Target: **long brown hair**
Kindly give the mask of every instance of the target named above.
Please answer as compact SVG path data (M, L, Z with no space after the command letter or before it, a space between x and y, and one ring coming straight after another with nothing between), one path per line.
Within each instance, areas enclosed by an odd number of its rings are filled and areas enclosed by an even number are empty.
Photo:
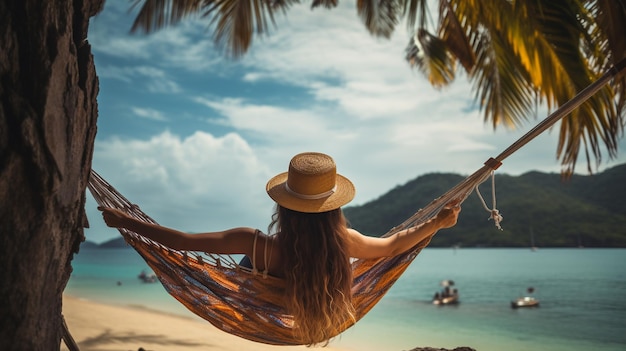
M337 209L320 213L306 213L295 211L277 205L268 231L276 230L277 238L286 281L285 305L294 318L294 335L308 346L320 344L326 346L331 338L339 333L343 325L355 323L355 312L351 297L352 275L350 260L346 243L347 239L346 221L341 209Z

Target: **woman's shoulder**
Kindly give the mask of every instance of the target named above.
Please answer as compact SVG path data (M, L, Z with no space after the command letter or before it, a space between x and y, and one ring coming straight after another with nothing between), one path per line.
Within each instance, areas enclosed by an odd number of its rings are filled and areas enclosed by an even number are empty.
M357 237L364 236L358 230L351 228L346 228L347 234L348 232L349 237Z

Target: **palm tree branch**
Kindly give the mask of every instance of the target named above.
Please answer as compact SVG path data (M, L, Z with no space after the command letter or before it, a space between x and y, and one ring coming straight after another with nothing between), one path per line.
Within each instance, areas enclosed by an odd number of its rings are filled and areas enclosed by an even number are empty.
M138 14L131 28L131 32L142 30L147 33L150 33L167 26L175 24L184 18L198 12L204 0L135 0L131 6L131 10L136 7L140 7ZM139 5L143 2L143 5Z
M480 45L476 47L477 51L477 65L470 78L474 85L477 100L484 111L484 122L491 121L494 130L500 123L508 128L517 128L527 119L534 106L533 101L533 88L528 82L526 73L520 69L520 64L518 58L510 53L511 51L506 40L496 32L489 32L491 35L484 34Z
M298 0L278 0L270 2L263 0L251 0L247 1L237 0L135 0L133 7L141 6L131 31L143 30L148 33L167 26L172 25L189 16L200 13L209 20L209 25L214 27L213 36L214 43L225 50L226 54L236 58L244 54L250 46L254 34L261 35L268 32L269 23L275 24L274 19L274 10L280 10L284 11Z
M419 29L415 39L418 42L413 45L419 45L421 52L419 59L408 62L413 62L413 66L418 68L427 78L434 87L439 88L449 84L454 78L455 65L448 50L445 42L438 37L430 33L424 29Z
M535 23L529 23L541 34L535 36L536 49L534 56L540 58L532 64L541 66L533 72L544 72L539 87L540 94L547 99L549 108L553 101L559 106L572 99L576 93L588 86L604 72L599 70L598 64L606 61L596 44L601 38L591 35L584 24L593 20L588 11L577 1L571 2L552 2L542 3L540 9L531 9ZM605 86L561 123L561 131L557 147L557 158L561 159L565 174L572 172L579 154L579 148L584 148L587 159L587 168L591 169L590 158L592 154L598 164L602 158L602 144L605 147L610 157L614 156L618 146L618 136L620 132L620 125L612 97L614 93L610 86ZM587 53L592 60L585 58L583 53ZM539 77L534 74L535 81Z
M406 15L406 24L409 31L415 31L416 27L419 29L424 29L428 28L428 24L431 20L429 13L428 0L402 0L401 3L403 4L402 8L402 16L405 17Z
M389 38L393 32L398 22L401 15L401 6L394 0L357 0L356 4L357 12L371 35L379 37Z
M475 56L475 63L468 75L474 87L475 98L484 114L485 122L491 121L493 129L502 124L509 128L514 128L522 124L533 110L535 92L529 81L528 74L521 63L520 58L514 51L510 40L509 25L519 20L510 2L495 0L470 0L466 1L450 0L450 7L456 14L457 20L463 27L463 33Z
M475 65L476 56L470 44L470 40L467 31L470 35L474 32L469 28L464 28L459 20L451 2L447 0L441 0L440 2L439 15L440 13L438 35L446 44L448 48L465 69L469 73Z

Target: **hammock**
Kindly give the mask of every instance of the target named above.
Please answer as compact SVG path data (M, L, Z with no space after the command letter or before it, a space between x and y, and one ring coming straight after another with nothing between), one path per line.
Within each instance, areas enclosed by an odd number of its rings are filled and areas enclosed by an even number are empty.
M240 266L233 256L200 252L180 251L171 249L129 230L121 228L120 232L128 244L138 252L155 273L166 290L189 310L225 332L253 341L275 345L301 345L299 341L295 339L291 329L293 321L282 305L284 283L282 279L257 274L247 267ZM357 259L352 262L353 279L352 294L358 320L364 316L386 293L419 253L430 241L430 236L402 255L378 259ZM120 209L137 219L151 223L157 223L131 203L93 170L88 187L99 205ZM447 203L446 196L434 201L400 226L393 228L387 235L418 224L433 216ZM463 200L472 192L474 183L481 182L485 176L479 176L475 181L467 183L453 192L454 198ZM340 330L348 329L353 324L345 324Z
M189 310L223 331L252 341L275 345L302 345L292 334L293 320L281 303L284 289L283 279L260 275L246 267L240 266L233 256L195 252L173 250L129 230L118 229L127 242L138 252L155 273L166 290ZM452 201L462 202L475 190L480 197L478 186L491 177L504 159L540 134L591 96L626 66L626 59L618 63L619 69L613 68L571 100L565 104L495 158L490 158L481 168L384 235L388 236L404 229L418 225L433 217L447 204ZM357 259L352 261L353 281L352 291L357 321L370 311L392 286L421 251L431 241L431 236L399 256L376 259ZM157 223L129 201L94 171L91 172L88 188L99 205L120 209L137 219L151 223ZM495 206L495 195L491 210L482 202L498 227L501 218ZM353 325L349 322L339 328L342 332Z

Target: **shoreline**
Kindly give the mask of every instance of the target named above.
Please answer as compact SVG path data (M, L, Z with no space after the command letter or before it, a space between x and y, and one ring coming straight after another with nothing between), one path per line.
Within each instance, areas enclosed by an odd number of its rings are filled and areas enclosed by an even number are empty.
M312 350L337 351L371 351L379 349L378 341L363 339L364 331L355 333L354 326L330 341L329 345L325 347L288 346L270 345L251 341L227 333L215 327L208 322L192 314L186 316L176 312L152 308L136 303L125 304L81 297L65 293L63 297L63 315L71 335L81 351L135 351L143 349L145 351L198 351L202 350L247 351L299 351ZM435 350L449 350L443 346L455 348L441 338L435 338L431 336L427 345L437 345ZM396 344L390 340L385 341L392 350L419 350L416 344L411 346ZM375 335L377 330L370 325L364 335ZM61 339L61 351L70 350Z
M265 351L281 349L286 351L311 349L304 346L274 346L250 341L224 332L216 328L209 323L202 320L152 309L137 305L113 305L64 294L63 299L63 314L71 335L78 345L81 351L102 351L107 350L134 351L142 348L148 351L168 350L175 351L188 351L211 350L238 351L242 350L255 351ZM323 349L330 351L346 351L342 348L330 346ZM67 345L61 340L61 350L68 351Z

